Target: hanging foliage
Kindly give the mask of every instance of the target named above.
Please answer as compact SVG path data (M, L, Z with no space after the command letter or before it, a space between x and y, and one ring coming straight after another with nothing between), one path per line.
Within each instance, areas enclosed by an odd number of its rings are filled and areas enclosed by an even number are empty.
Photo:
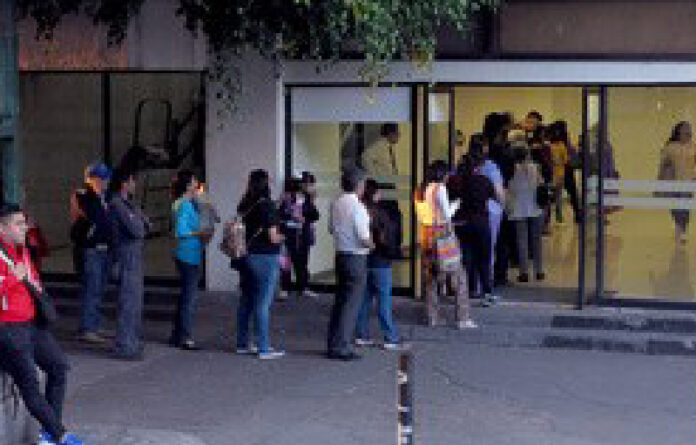
M476 14L483 9L490 10L496 8L501 0L178 0L177 14L184 18L186 27L191 31L206 38L213 58L210 74L224 86L221 92L233 104L239 88L239 57L251 49L275 63L278 70L282 70L282 61L296 59L317 61L321 67L347 56L358 57L364 61L361 73L363 80L375 85L387 75L391 60L410 60L418 66L427 68L434 58L438 30L445 26L459 31L465 35L471 28ZM36 19L39 37L50 37L63 15L70 14L85 14L92 18L96 24L106 25L110 42L119 43L125 38L129 19L137 13L145 0L18 0L20 14Z

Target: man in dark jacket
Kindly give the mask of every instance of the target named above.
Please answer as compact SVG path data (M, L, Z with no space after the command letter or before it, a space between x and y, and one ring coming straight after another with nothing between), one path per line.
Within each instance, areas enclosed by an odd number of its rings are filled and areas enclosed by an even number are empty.
M109 247L112 241L112 226L109 216L109 209L105 195L108 182L111 176L111 170L104 164L100 162L89 166L86 173L86 182L83 188L77 191L75 195L81 215L75 222L71 230L71 237L82 253L83 268L82 277L83 290L82 297L82 313L79 334L79 340L91 343L101 344L107 342L99 333L101 321L100 308L108 278L109 262Z

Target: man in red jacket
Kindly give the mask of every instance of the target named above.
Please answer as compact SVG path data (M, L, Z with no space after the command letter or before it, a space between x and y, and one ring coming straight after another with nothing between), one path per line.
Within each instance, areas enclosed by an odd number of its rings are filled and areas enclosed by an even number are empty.
M23 281L27 279L40 288L38 273L32 264L29 252L25 245L26 235L28 228L26 217L17 204L0 204L0 244L14 264L10 264L6 261L0 261L0 369L11 376L29 412L39 421L43 428L38 444L80 445L82 442L73 435L66 432L61 420L68 368L67 359L53 336L48 330L37 327L35 323L36 311L32 297ZM37 364L46 374L47 378L45 395L41 393L35 367Z

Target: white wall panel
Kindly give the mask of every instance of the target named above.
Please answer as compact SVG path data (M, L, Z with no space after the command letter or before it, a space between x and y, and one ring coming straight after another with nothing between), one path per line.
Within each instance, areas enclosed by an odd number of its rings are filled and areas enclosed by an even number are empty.
M410 88L379 88L375 89L356 87L327 87L325 88L294 88L292 96L292 116L293 122L381 122L410 122Z

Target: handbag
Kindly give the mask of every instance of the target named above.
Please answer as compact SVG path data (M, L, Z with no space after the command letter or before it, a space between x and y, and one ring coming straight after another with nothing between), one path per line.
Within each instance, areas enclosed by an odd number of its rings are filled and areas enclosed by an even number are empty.
M434 249L435 263L439 271L453 271L459 269L461 262L461 250L457 239L449 228L446 228L442 234L435 237L434 242Z
M37 327L45 328L49 327L57 321L58 317L57 311L52 298L36 283L31 278L31 270L29 269L27 276L22 281L29 293L35 306L36 316L35 318ZM6 263L10 267L14 267L15 263L9 255L4 246L0 245L0 259ZM25 264L31 264L28 254L25 248L24 255Z

